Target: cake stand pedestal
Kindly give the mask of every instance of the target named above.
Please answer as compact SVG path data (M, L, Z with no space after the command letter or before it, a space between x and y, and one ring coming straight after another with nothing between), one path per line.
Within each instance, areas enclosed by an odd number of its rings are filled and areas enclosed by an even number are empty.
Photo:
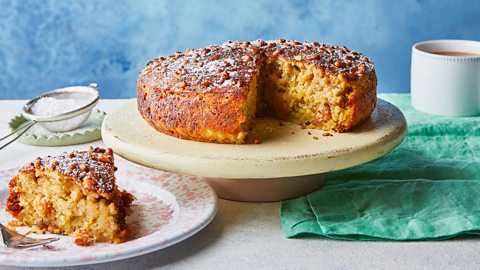
M321 130L303 129L298 125L269 118L257 119L253 129L249 134L250 138L260 138L261 144L230 145L198 142L180 139L158 132L144 121L137 110L136 100L130 100L106 116L102 128L102 137L105 144L113 149L115 153L136 163L161 170L203 177L215 190L219 197L232 200L262 202L279 200L297 197L318 189L323 183L323 173L351 167L379 158L398 146L405 136L407 128L406 121L401 111L390 103L379 99L377 106L369 119L349 133L332 133L333 137Z

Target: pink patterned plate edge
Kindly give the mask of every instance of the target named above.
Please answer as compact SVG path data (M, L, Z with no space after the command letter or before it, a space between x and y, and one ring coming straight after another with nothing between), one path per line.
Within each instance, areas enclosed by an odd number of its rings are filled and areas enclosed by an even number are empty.
M162 249L182 241L193 235L201 230L212 221L217 211L217 197L212 188L200 178L164 172L152 169L135 164L116 156L116 165L119 169L116 173L117 183L120 189L126 189L137 197L132 206L134 212L127 219L127 223L133 227L133 231L130 241L120 244L97 243L88 247L81 247L73 244L73 238L66 236L60 236L60 241L48 245L44 247L27 250L18 250L0 246L0 264L19 266L67 266L91 264L119 260L141 255ZM17 173L18 168L0 171L0 222L5 225L12 219L11 215L5 211L5 202L8 195L8 182ZM47 237L51 234L39 235L31 234L32 237ZM17 230L23 233L27 232L28 228L24 227Z

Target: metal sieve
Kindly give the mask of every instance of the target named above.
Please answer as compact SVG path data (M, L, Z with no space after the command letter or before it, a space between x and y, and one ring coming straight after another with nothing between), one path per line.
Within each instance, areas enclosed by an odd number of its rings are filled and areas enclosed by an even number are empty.
M73 130L81 126L88 118L92 110L99 100L98 88L98 84L92 83L87 86L75 86L57 89L49 92L47 92L30 100L23 106L22 113L24 117L31 121L29 123L15 130L11 133L1 138L0 141L17 134L17 136L0 147L0 151L2 149L17 139L33 126L38 123L48 130L55 132L63 132ZM52 115L42 115L34 114L32 109L37 102L44 97L50 97L58 99L71 99L83 102L77 106L79 107L73 107L67 111Z

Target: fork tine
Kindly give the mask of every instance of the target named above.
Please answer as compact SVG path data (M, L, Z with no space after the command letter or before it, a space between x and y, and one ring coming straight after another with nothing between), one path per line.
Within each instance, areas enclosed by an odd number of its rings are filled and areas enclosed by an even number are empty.
M60 238L55 237L45 238L35 238L29 237L25 235L20 234L15 231L9 229L0 223L1 239L6 246L12 248L19 248L21 249L30 248L51 243L59 240Z
M44 244L49 244L47 243L38 243L34 244L24 245L19 245L15 246L15 248L20 249L27 249L36 247L46 245Z
M26 245L40 243L45 242L49 242L47 243L53 242L59 240L59 238L44 238L40 239L30 238L28 239L22 239L21 242L17 243L20 245Z
M23 249L35 247L48 244L59 240L59 238L48 238L44 239L37 239L42 241L34 242L26 242L19 244L16 245L17 248L19 248Z

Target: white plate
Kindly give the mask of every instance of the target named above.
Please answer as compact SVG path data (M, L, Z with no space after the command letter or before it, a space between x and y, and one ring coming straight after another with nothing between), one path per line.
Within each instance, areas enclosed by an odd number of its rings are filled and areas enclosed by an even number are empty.
M159 250L179 242L195 234L207 225L215 216L217 209L216 195L209 185L197 178L167 173L139 166L117 157L116 166L120 169L116 172L117 182L121 190L125 189L135 195L137 199L133 204L133 214L127 218L127 223L132 225L134 229L132 239L122 244L116 244L97 243L88 247L75 246L69 236L60 236L61 240L45 247L29 250L18 250L4 247L0 247L0 264L20 266L65 266L91 264L123 259ZM8 195L8 180L16 174L18 169L11 169L4 171L0 171L0 222L6 224L13 218L4 210L6 199ZM19 228L18 232L26 232L28 228ZM51 235L31 235L35 237L47 237Z

